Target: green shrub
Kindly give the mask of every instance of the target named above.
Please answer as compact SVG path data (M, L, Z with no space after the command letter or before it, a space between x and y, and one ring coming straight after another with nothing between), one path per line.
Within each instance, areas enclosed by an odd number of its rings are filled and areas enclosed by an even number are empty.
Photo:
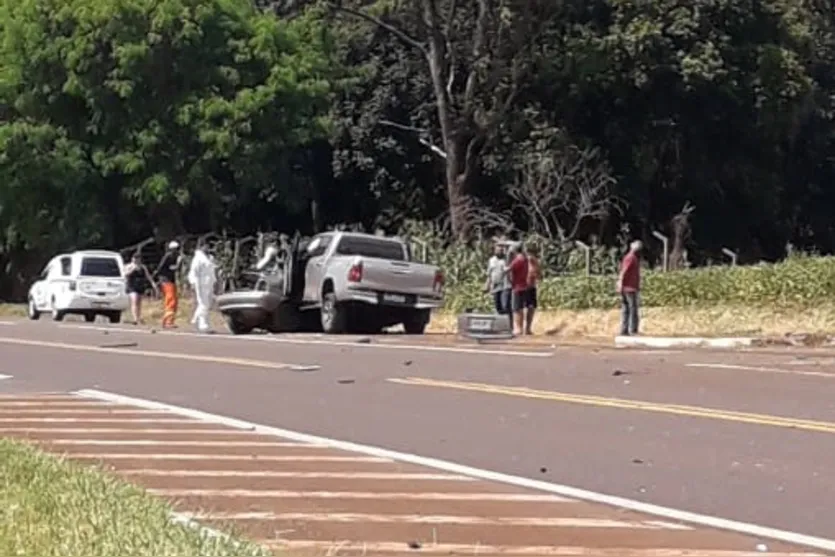
M733 267L719 266L670 272L643 271L642 304L648 307L680 307L725 304L792 306L810 306L823 301L835 300L835 257L795 257L780 263ZM541 309L573 309L612 308L618 306L618 298L614 291L615 275L572 275L544 279L539 288L539 300ZM492 301L483 291L483 275L475 279L450 283L447 296L447 309L458 312L466 308L489 309Z

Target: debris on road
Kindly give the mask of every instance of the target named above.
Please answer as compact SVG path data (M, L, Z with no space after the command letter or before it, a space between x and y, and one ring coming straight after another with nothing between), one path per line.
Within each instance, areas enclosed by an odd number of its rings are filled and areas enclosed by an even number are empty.
M102 348L131 348L139 346L138 342L124 342L120 343L114 343L100 344L99 347Z
M316 371L322 368L317 365L294 365L290 367L290 371L301 372L307 372Z
M339 379L337 382L340 384L351 384L355 383L355 379L349 379L345 378L347 379Z

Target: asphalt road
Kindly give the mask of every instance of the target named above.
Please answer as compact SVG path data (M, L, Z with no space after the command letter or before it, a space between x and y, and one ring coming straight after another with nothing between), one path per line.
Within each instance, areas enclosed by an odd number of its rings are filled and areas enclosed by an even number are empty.
M307 433L363 443L715 516L835 539L835 522L831 517L835 483L835 352L629 351L588 347L483 347L448 343L438 347L423 339L389 338L329 340L323 337L230 337L223 335L170 334L82 324L8 322L0 326L0 373L13 377L0 381L0 392L61 391L90 388L166 402Z

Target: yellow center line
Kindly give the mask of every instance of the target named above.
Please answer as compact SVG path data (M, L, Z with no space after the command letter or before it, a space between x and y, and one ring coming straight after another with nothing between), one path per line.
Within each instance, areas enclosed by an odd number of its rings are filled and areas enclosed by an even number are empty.
M389 382L406 385L442 388L560 402L594 406L643 411L720 420L827 433L835 433L835 423L743 412L673 404L669 404L589 395L582 395L534 389L523 387L505 386L480 383L437 380L414 377L407 378L388 378Z

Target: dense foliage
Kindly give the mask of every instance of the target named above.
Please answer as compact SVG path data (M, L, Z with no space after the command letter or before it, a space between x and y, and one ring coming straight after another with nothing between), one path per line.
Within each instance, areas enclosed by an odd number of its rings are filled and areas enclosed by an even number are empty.
M670 236L673 268L721 260L723 246L740 251L741 262L782 258L787 244L830 253L835 247L835 187L835 17L831 0L535 0L475 1L305 0L253 3L247 0L0 0L0 298L19 297L29 278L55 250L91 246L123 246L148 238L214 231L243 236L258 230L312 231L342 222L395 232L415 221L439 223L445 243L460 245L490 233L533 234L567 258L566 247L578 241L615 248L632 235L653 242L652 230ZM692 300L691 292L717 284L709 270L649 279L648 300ZM610 279L576 278L554 287L554 301L576 290L567 306L598 305L609 296ZM430 254L452 274L475 273L479 249L449 251L440 246ZM609 267L615 256L594 259Z
M829 302L835 297L835 257L794 257L776 264L763 264L741 267L713 266L696 269L667 272L644 271L641 302L645 307L684 307L722 305L756 307L768 306L806 308ZM574 310L615 308L621 303L615 292L615 275L586 275L575 273L567 275L546 278L539 288L539 302L542 309L567 309ZM490 310L490 300L483 294L483 280L466 280L453 286L447 300L447 309L457 312L468 308Z

